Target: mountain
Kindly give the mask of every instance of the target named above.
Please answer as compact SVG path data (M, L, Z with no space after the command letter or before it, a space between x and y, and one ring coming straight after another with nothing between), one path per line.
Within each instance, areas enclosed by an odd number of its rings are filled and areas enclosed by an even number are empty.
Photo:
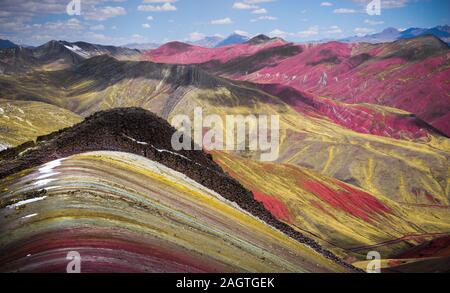
M23 72L32 70L39 68L42 70L56 70L68 67L95 56L103 55L105 54L121 60L129 60L138 59L141 53L137 50L119 47L98 45L84 42L79 42L71 43L64 41L52 41L35 48L28 48L20 47L0 50L0 68L4 73L13 72Z
M258 43L245 42L231 46L212 48L207 48L195 46L180 42L171 42L162 46L157 49L144 52L142 59L144 60L162 63L183 64L199 64L211 62L225 63L240 57L250 56L264 50L286 44L282 39L269 39L264 42Z
M147 60L166 63L200 64L202 68L214 74L238 80L244 80L262 84L278 84L287 85L303 92L309 92L320 96L327 97L349 104L367 103L401 109L413 114L447 136L450 136L449 111L450 100L443 89L449 86L444 81L448 73L448 45L434 36L424 36L390 43L375 44L331 42L323 44L305 44L299 45L285 42L279 39L262 38L263 42L256 40L226 48L226 53L219 48L211 49L178 46L176 50L161 49L145 52L143 57ZM379 135L391 136L383 130L379 131L373 126L362 129L358 123L351 129ZM364 77L372 75L379 77L368 80ZM392 136L397 138L400 132ZM424 91L428 94L424 95L420 94ZM366 110L372 112L377 109Z
M1 230L0 272L60 272L66 270L66 253L74 250L84 256L83 272L318 272L357 272L355 268L321 247L318 243L277 219L238 182L222 171L212 158L201 151L171 152L171 137L175 130L164 120L145 110L130 108L97 113L79 124L10 150L0 153L0 185L10 187L6 194L2 188L0 208L1 223L18 234L10 235ZM20 175L26 170L26 178ZM55 239L50 245L47 239ZM61 220L59 225L51 224ZM52 214L52 221L47 220Z
M156 247L157 255L183 256L175 262L162 261L170 271L280 271L311 271L310 262L320 264L320 270L338 271L342 268L320 257L326 250L348 263L365 269L367 253L376 250L382 254L384 268L424 271L423 264L436 262L445 268L450 196L447 180L450 142L444 132L449 110L447 98L448 46L437 38L428 36L381 44L351 44L338 42L299 45L259 36L247 43L209 49L178 42L169 43L144 53L141 61L118 60L108 55L96 56L56 71L33 70L20 74L0 75L0 97L6 103L35 103L52 105L41 111L62 113L74 118L91 117L74 127L49 135L48 120L32 116L27 122L19 110L4 111L0 129L17 137L6 143L11 148L36 135L46 136L0 154L0 170L6 177L0 180L0 189L10 208L0 209L0 226L31 227L26 231L20 230L14 235L24 235L1 246L5 271L17 269L29 253L34 264L47 262L41 255L48 255L53 263L58 263L47 239L65 239L68 231L83 241L83 253L100 254L111 263L121 263L117 270L139 262L138 268L154 271L162 266L149 267L155 256L146 254ZM178 114L186 115L192 120L195 107L202 107L204 115L214 114L225 120L230 115L278 115L280 122L280 142L277 159L271 163L259 162L261 151L243 150L239 151L177 152L171 149L169 128L166 123L145 111L136 109L109 111L120 107L137 107L148 110L169 122ZM299 247L273 251L274 239L266 234L266 225L278 227L276 233L289 230L289 240L313 247L320 256L313 259ZM264 250L247 258L241 248L222 244L229 238ZM109 249L118 243L127 250L125 261L118 261ZM105 243L98 239L113 239L113 243L95 250L89 243ZM54 216L56 220L53 230L40 221ZM61 240L55 250L71 249L72 237L68 244ZM213 248L198 257L199 242ZM65 226L57 215L69 215L74 221ZM262 226L254 226L249 214L263 220ZM267 263L265 250L279 257ZM108 227L119 227L125 233L109 232ZM438 249L419 256L431 244ZM234 221L234 215L241 215L243 209L247 217ZM37 201L23 207L20 202L28 199ZM202 226L212 228L206 232L211 238L201 234ZM54 127L68 127L77 122L62 123ZM296 259L293 263L284 257L286 253ZM249 258L255 259L256 265L247 266ZM228 260L220 265L210 259ZM32 123L34 133L28 130L28 122ZM201 225L191 230L197 219ZM284 232L279 243L285 244ZM40 234L39 227L50 234ZM31 113L23 106L19 107L26 113ZM154 238L151 231L159 231ZM192 258L202 263L191 263Z
M127 44L122 46L122 47L127 48L134 49L142 51L159 48L160 44L154 43L130 43L132 44Z
M450 43L450 26L446 25L444 26L439 26L429 29L411 28L401 32L401 38L411 38L426 35L432 35L442 40L447 43Z
M223 41L225 39L222 37L217 36L214 36L210 37L206 37L200 40L194 42L190 42L188 43L197 46L208 48L212 48L216 47L219 43Z
M6 40L0 39L0 49L14 48L18 47L17 45L8 40Z
M340 40L346 42L352 42L356 43L360 42L375 43L379 43L392 42L400 39L401 37L401 31L395 28L387 28L381 32L364 36L356 36Z
M430 29L420 28L411 28L404 30L399 30L395 28L386 28L383 32L364 36L357 36L344 39L341 41L348 42L361 42L376 43L391 42L403 39L415 38L417 37L431 35L441 39L442 40L447 43L450 43L450 26L446 25L447 26L438 26Z
M278 38L276 37L272 38L267 36L263 34L261 34L252 38L245 43L247 43L253 45L263 44L269 42L273 42L278 41L282 43L286 43L282 38Z
M240 35L235 33L229 36L217 44L215 47L222 47L231 45L240 44L247 42L249 39L248 37Z

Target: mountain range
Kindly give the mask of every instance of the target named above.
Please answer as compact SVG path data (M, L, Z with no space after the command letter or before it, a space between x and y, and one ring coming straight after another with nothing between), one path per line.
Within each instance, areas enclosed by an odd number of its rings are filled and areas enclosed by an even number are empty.
M238 44L244 43L249 40L249 38L245 36L235 33L220 41L218 44L217 43L215 47L221 47Z
M145 272L354 272L367 267L367 252L376 250L383 256L382 267L385 272L420 271L448 271L450 218L449 162L450 154L449 46L437 37L426 35L379 44L338 42L295 44L282 39L259 35L243 42L211 48L179 42L171 42L144 52L125 48L53 41L33 49L16 48L0 50L0 146L3 150L0 154L0 226L9 228L0 230L0 271L35 271L58 272L64 268L66 252L76 250L89 257L87 271ZM214 114L224 119L229 115L265 114L280 116L280 137L279 158L271 163L259 162L259 152L206 150L202 151L174 151L171 147L171 136L175 130L167 122L180 113L192 118L195 107L202 107L204 114ZM97 266L99 256L106 265Z
M450 26L446 25L444 26L438 26L430 29L424 28L409 28L404 30L400 30L395 28L388 28L379 33L371 34L364 36L356 36L340 40L346 42L361 42L376 43L391 42L403 39L415 38L415 37L431 35L436 37L447 43L450 43Z
M23 72L37 69L38 68L45 70L47 68L66 68L71 65L77 64L84 60L88 59L95 56L106 55L112 56L120 60L135 60L139 58L140 54L139 50L120 47L98 45L82 42L71 43L64 41L51 41L43 45L34 48L16 47L7 49L0 51L0 72Z
M19 46L17 46L17 45L8 40L4 40L0 39L0 49L14 48Z
M213 48L220 44L224 39L225 38L217 36L214 36L210 37L206 37L194 42L189 42L189 44L202 47L209 48Z
M243 43L249 40L249 38L235 33L231 35L226 38L219 36L207 36L198 40L194 41L188 41L187 44L207 48L212 48ZM128 44L121 46L125 48L136 49L143 51L158 48L162 44L154 43L131 43L133 44Z
M123 45L122 47L131 49L135 49L143 51L157 48L161 45L157 43L131 43L129 44Z
M333 97L332 101L338 101L350 104L367 103L401 109L417 115L421 119L446 135L450 136L450 126L448 122L450 100L443 90L448 85L437 81L445 80L448 75L447 68L449 46L433 36L428 36L377 45L332 42L318 45L300 45L289 43L277 38L272 39L264 36L258 36L248 42L230 47L209 49L191 46L181 43L169 43L157 49L145 52L144 59L156 62L178 64L196 64L213 73L233 79L250 81L259 84L278 84L299 90L301 97L305 92L327 97ZM359 122L352 129L368 133L390 136L385 130L369 124L369 128L362 128ZM426 88L427 94L423 96L420 104L414 99ZM378 116L378 110L372 108L365 110L368 115ZM379 77L368 80L364 78L368 73ZM336 122L342 124L343 120L339 118ZM346 119L350 125L350 119Z

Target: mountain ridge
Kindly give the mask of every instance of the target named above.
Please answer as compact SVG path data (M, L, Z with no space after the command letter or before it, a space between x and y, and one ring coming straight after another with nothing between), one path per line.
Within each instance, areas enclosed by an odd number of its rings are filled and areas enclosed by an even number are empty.
M95 151L118 151L132 153L142 156L163 164L186 175L201 184L217 192L229 200L236 203L242 208L299 242L306 245L345 268L357 271L354 267L346 263L332 253L324 249L313 240L303 235L286 224L279 221L259 202L255 200L251 192L245 189L239 182L228 175L213 161L212 156L199 151L171 151L171 135L177 131L165 121L149 111L138 108L120 108L101 112L98 112L76 125L38 138L36 143L29 142L15 148L0 152L0 179L27 169L76 154ZM148 126L142 129L142 125Z
M450 43L450 26L446 25L444 26L438 26L431 28L409 28L404 30L400 30L395 28L387 28L382 31L378 33L370 34L363 36L357 36L341 39L341 41L348 42L358 42L381 43L397 41L403 39L408 39L422 36L431 35L436 37L447 43Z

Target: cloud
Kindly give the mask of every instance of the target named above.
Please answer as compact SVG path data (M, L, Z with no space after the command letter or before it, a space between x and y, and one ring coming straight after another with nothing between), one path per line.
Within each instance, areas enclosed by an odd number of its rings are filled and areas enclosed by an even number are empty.
M341 34L343 32L339 26L333 25L334 26L330 26L328 30L325 32L328 34Z
M363 36L368 34L374 32L374 29L366 28L355 28L354 31L358 36Z
M258 18L254 19L251 20L251 22L263 21L266 20L270 21L274 21L278 19L277 17L269 16L259 16Z
M278 29L274 29L274 30L267 34L271 37L277 37L284 38L288 36L294 36L295 34L283 31L283 30Z
M375 26L376 25L380 25L384 24L384 21L379 21L366 19L364 22L364 23Z
M154 17L153 16L149 16L145 19L152 21L154 20Z
M258 6L242 2L235 2L232 7L234 9L242 10L251 9L258 9Z
M319 27L317 26L312 26L307 29L307 30L296 33L298 34L296 35L302 38L305 38L317 35L319 34Z
M253 4L268 3L272 2L276 2L278 0L244 0L245 3Z
M381 0L381 8L384 9L399 8L407 6L409 3L413 1L414 0ZM351 0L354 2L359 4L363 6L367 6L372 0Z
M0 31L8 33L15 31L21 31L35 19L43 16L54 15L63 15L67 16L66 11L66 7L69 1L47 0L0 0ZM102 0L82 0L82 7L81 16L85 18L85 19L102 21L113 17L126 14L125 8L118 6L102 6L102 4L109 2L124 2L119 0L112 1ZM42 36L41 32L38 33Z
M333 13L340 14L347 14L356 13L357 11L353 9L345 8L338 8L333 11Z
M254 14L267 14L268 12L266 9L262 8L254 10L251 12Z
M97 25L90 27L90 30L97 31L106 29L104 28L106 27L102 24L98 24L100 25Z
M146 29L152 28L151 27L151 25L147 23L144 23L143 25L142 23L142 27Z
M226 18L214 20L213 19L210 23L214 25L225 25L232 24L234 23L231 18L228 17Z
M138 8L139 11L153 12L157 12L176 11L177 9L177 7L170 2L166 2L162 5L139 5ZM150 2L153 3L161 3L159 2ZM149 0L151 1L153 0Z
M239 35L249 37L250 34L248 32L241 30L235 30L234 33Z
M277 0L242 0L244 1L236 2L234 3L232 7L233 9L246 10L251 10L249 9L257 10L261 8L256 4L275 2ZM263 8L262 8L262 9L266 10Z
M82 14L86 20L93 20L102 21L107 20L107 19L126 14L126 12L125 8L119 6L115 7L110 6L106 6L106 7L99 8L95 8L87 12Z
M201 39L205 38L205 35L202 33L198 32L194 32L189 34L189 40L194 42L197 41L201 40Z
M166 3L174 3L178 1L176 0L144 0L143 3L159 4Z
M323 7L328 7L333 6L333 3L329 2L323 2L319 5Z

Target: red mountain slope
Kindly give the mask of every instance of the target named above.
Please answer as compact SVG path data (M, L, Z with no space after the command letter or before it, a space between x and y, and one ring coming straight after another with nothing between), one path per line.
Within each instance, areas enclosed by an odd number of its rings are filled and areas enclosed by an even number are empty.
M144 59L167 63L200 64L205 68L232 79L244 80L262 84L279 84L291 87L301 92L313 93L317 95L350 104L368 103L401 109L414 114L446 135L450 136L450 84L450 51L448 45L432 36L418 38L377 45L363 44L350 44L335 42L323 44L292 45L278 40L255 44L249 43L216 49L208 49L171 43L156 50L146 52ZM364 125L350 128L357 131L362 127L362 132L395 137L399 137L398 133L407 129L408 137L422 137L426 131L416 129L411 124L411 119L389 113L387 127L399 127L392 130L379 129L368 132ZM372 109L362 109L376 120L384 114ZM353 113L354 109L344 110Z

